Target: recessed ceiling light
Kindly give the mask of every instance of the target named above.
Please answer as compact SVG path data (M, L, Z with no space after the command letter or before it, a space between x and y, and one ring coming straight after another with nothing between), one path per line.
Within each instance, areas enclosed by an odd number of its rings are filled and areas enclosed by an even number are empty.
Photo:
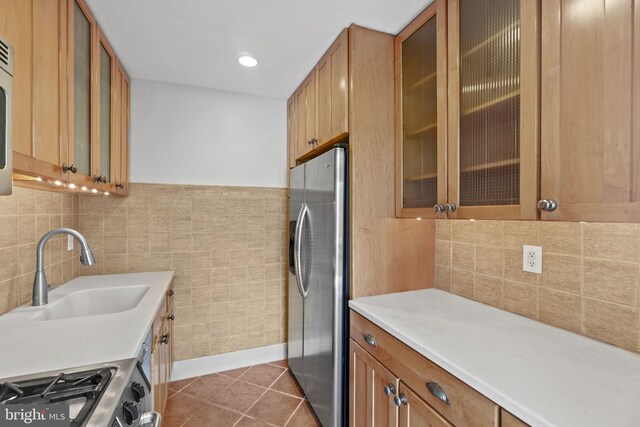
M238 62L242 65L246 67L255 67L258 63L257 59L251 56L247 55L243 55L238 58Z

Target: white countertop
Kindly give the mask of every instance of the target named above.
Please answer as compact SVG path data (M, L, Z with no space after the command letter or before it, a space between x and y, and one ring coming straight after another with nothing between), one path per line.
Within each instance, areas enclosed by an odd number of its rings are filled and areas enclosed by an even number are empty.
M436 289L417 291L361 298L348 302L351 308L521 419L533 426L556 426L567 427L640 426L640 355Z
M42 308L26 305L0 316L0 379L27 374L137 357L138 353L174 275L173 271L113 275L85 276L74 279L50 291L49 298L49 305L75 291L82 290L146 285L150 287L135 308L117 313L43 321L33 320Z

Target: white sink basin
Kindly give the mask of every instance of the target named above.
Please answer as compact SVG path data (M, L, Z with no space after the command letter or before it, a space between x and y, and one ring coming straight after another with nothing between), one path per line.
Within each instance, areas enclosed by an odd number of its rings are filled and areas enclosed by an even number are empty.
M149 286L129 286L127 287L101 288L96 289L80 290L71 293L58 300L47 305L43 309L33 316L32 320L53 320L80 317L119 313L135 308L140 302L149 289Z

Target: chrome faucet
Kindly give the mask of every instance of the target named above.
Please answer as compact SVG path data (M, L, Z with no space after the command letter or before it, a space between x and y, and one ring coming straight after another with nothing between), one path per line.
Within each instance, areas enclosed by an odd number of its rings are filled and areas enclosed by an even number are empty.
M33 287L32 306L40 306L48 304L48 297L49 285L46 278L44 268L44 251L46 243L53 237L59 234L67 234L72 236L78 240L81 245L82 250L80 260L83 265L88 266L95 264L95 257L85 237L77 231L69 228L58 228L48 232L42 237L37 246L36 271L34 279Z

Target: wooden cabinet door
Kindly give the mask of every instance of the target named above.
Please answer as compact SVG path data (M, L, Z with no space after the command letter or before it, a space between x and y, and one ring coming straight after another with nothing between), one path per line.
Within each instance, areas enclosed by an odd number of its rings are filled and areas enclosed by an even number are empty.
M458 208L448 217L467 218L514 219L537 219L539 130L539 102L540 2L536 0L449 0L448 5L448 67L449 71L448 116L448 201ZM584 26L585 32L591 31L589 26Z
M397 427L398 413L397 408L393 402L394 394L385 395L385 387L392 387L395 393L399 385L399 380L356 343L350 339L350 369L349 410L350 426L355 427Z
M129 81L126 73L119 62L116 65L116 70L114 84L115 86L114 90L115 100L113 120L113 145L111 154L112 158L112 166L113 180L112 191L121 195L128 195L128 151L129 103Z
M500 411L501 417L500 427L528 427L530 426L512 414L502 408Z
M316 66L317 90L317 146L333 139L338 139L344 136L348 130L348 29L345 29L334 42Z
M396 138L396 217L446 218L446 211L436 212L433 207L438 204L443 205L447 203L446 126L446 107L447 103L446 62L446 0L436 0L418 17L395 38L396 93L396 109L397 113Z
M296 115L296 152L295 157L297 159L311 151L315 148L314 138L316 138L316 85L315 70L313 70L303 82L295 93Z
M294 93L287 102L287 147L288 167L291 168L295 167L296 163L296 124L297 126L296 117L296 98Z
M543 0L542 5L542 95L541 199L556 200L558 206L555 211L542 211L542 219L577 221L640 222L640 107L640 3L632 0L609 1L601 0Z
M400 405L399 412L399 427L454 427L440 415L434 409L418 396L404 383L400 382L398 393L398 397Z
M97 140L95 151L92 156L93 163L92 168L97 171L96 175L106 183L112 183L115 178L115 172L113 167L115 162L114 149L117 142L115 123L119 112L117 108L116 93L118 89L115 84L117 80L116 75L116 59L112 49L102 31L98 29L98 35L96 39L96 69L98 76L98 83L95 97L96 101L94 105L97 117L95 121Z

